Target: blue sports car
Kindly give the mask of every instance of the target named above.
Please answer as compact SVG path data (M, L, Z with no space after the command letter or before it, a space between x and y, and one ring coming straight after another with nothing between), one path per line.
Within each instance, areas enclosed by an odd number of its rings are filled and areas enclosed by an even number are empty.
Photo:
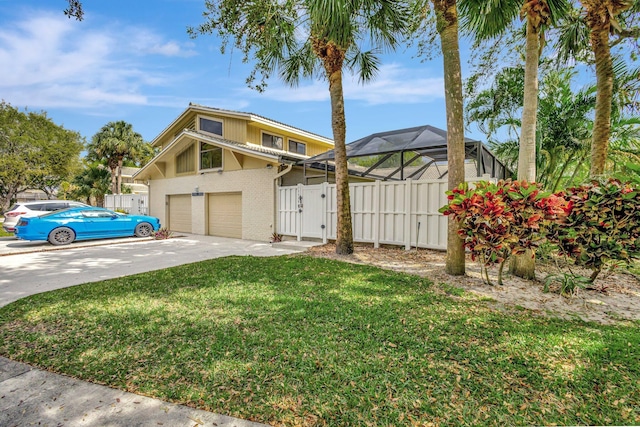
M77 240L97 239L128 236L147 237L160 228L160 219L151 216L122 214L101 208L81 206L52 212L38 217L21 218L15 229L15 237L24 240L47 240L54 245L65 245Z

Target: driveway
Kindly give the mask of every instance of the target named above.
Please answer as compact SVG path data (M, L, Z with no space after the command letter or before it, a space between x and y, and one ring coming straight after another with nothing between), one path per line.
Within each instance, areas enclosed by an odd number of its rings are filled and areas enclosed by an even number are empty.
M90 282L125 276L219 257L235 255L272 256L294 253L304 249L296 244L273 246L269 243L198 235L188 235L166 240L139 239L133 238L75 243L62 248L39 242L24 242L9 238L0 238L0 307L29 295Z

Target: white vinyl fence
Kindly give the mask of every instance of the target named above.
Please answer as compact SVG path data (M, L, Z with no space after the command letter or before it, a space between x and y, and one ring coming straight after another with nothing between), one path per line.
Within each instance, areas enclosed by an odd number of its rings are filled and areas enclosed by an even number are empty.
M382 244L400 245L408 249L416 247L446 250L447 240L447 218L437 211L447 203L447 180L405 180L405 181L360 183L350 184L350 194L354 242L373 243L375 248ZM278 188L278 233L287 236L294 236L299 240L306 238L320 239L324 242L336 238L337 213L335 184L322 183L317 185L301 185ZM468 181L486 180L491 178L486 176Z
M148 194L112 194L110 195L105 195L104 203L104 207L108 209L123 211L130 214L137 214L148 215Z

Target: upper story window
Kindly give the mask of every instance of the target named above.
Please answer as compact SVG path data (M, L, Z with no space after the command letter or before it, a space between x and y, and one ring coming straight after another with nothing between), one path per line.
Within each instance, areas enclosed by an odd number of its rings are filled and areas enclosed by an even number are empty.
M306 155L306 144L304 143L299 142L291 140L289 140L289 152L291 152L299 154Z
M208 133L219 136L223 137L223 123L220 121L208 118L200 117L199 120L199 130Z
M262 146L282 150L283 148L283 137L278 136L262 132Z
M202 170L222 168L222 148L209 144L205 142L200 142L200 169Z
M180 153L176 157L176 174L192 172L195 170L195 146L191 145L190 147Z

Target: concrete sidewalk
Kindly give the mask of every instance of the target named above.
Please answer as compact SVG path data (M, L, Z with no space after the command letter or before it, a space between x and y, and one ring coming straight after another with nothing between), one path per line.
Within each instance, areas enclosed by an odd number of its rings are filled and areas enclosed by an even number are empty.
M319 243L303 242L289 242L271 245L266 243L213 237L188 235L181 238L164 241L147 241L138 239L106 240L74 244L65 249L44 244L22 244L18 241L5 241L5 250L0 250L0 265L4 274L0 283L0 306L17 299L36 293L87 282L136 273L142 268L147 271L213 258L231 255L273 256L299 252ZM0 357L0 426L181 426L256 427L265 425L196 409L122 391L33 368L28 365ZM72 267L77 264L85 267L63 274L66 279L63 284L50 273L53 265ZM28 263L28 278L40 274L41 280L26 287L25 270ZM154 260L147 264L139 259L142 251ZM109 262L122 267L96 269ZM15 286L21 287L16 293ZM43 261L43 251L47 254Z
M191 408L90 383L32 368L28 365L16 362L0 357L0 425L5 427L22 426L183 426L256 427L265 425Z

